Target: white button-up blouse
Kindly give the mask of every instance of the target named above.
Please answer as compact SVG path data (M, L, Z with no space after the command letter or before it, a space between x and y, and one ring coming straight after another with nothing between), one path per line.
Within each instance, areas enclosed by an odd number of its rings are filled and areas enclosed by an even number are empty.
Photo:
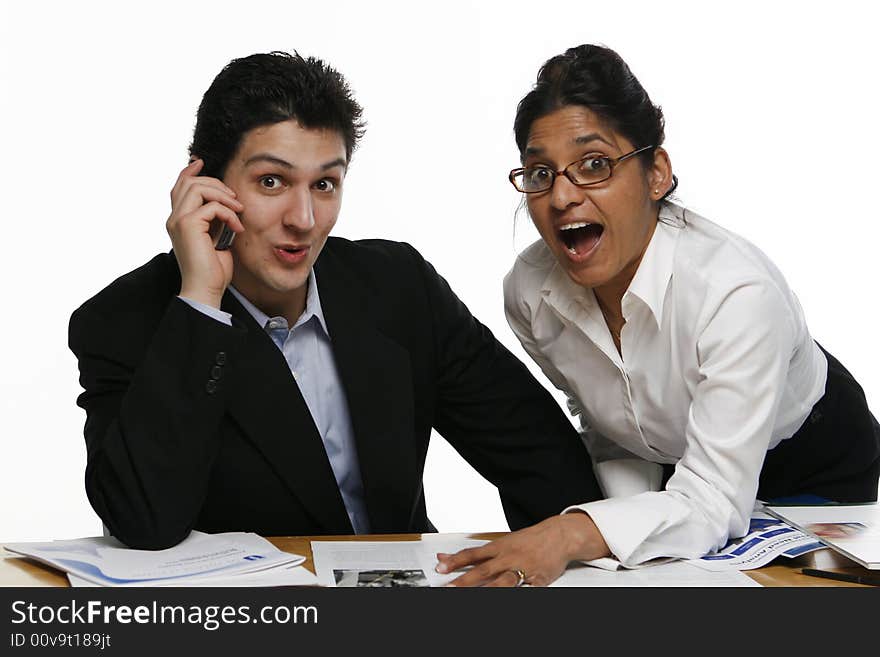
M504 282L506 315L515 335L553 384L567 395L570 411L581 420L582 436L595 463L597 476L608 499L577 506L593 518L616 559L632 567L656 557L696 558L747 532L765 452L795 434L825 390L827 360L810 336L799 303L772 262L752 244L691 211L671 203L663 203L657 228L622 301L621 355L617 351L592 290L577 285L566 275L542 240L530 246L518 258ZM661 492L658 464L676 464L675 472Z

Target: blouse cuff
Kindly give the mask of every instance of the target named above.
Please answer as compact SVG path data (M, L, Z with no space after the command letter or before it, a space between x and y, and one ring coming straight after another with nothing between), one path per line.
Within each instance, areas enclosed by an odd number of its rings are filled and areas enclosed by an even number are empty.
M600 500L568 507L563 512L581 511L588 514L599 530L613 556L626 568L633 568L662 555L646 553L646 540L669 520L662 516L662 511L657 514L651 512L650 498L659 494L653 491L629 497Z

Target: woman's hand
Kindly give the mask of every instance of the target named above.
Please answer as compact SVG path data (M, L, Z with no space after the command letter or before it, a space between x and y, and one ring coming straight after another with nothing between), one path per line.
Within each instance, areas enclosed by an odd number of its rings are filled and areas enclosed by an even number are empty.
M558 578L571 560L588 560L610 556L610 551L597 527L586 513L572 512L549 518L535 525L499 538L484 546L462 550L454 554L437 553L438 563L436 570L441 573L449 573L468 566L474 567L453 581L449 586L486 586L511 587L523 583L535 586L546 586ZM518 571L524 574L525 580L521 583Z
M218 308L223 294L231 281L233 264L230 251L215 251L213 236L220 223L226 224L236 233L245 230L237 214L244 209L234 192L221 181L215 178L198 176L205 162L197 158L182 170L171 193L172 212L166 223L167 228L181 272L181 296Z

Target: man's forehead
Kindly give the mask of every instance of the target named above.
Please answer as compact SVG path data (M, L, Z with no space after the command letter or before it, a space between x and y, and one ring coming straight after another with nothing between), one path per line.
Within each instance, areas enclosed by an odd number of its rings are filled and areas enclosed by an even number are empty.
M347 167L347 160L345 142L339 131L330 128L316 127L303 127L297 120L290 120L256 127L244 134L236 158L245 166L260 163L271 163L288 168L304 166L326 169L338 166Z
M344 137L339 130L331 127L303 125L296 117L272 123L257 126L244 133L246 138L251 135L260 136L268 136L299 135L316 139L331 141L338 141L344 149Z

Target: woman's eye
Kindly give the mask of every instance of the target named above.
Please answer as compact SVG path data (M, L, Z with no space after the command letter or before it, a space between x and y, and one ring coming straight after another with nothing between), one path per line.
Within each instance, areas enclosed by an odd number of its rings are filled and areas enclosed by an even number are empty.
M315 183L315 188L320 191L325 192L331 192L335 190L337 186L336 181L328 179L322 179Z
M593 172L602 171L608 168L609 164L609 158L602 156L598 156L594 157L588 157L582 161L581 166L582 171L587 172Z
M529 182L536 183L544 183L552 177L552 173L550 169L545 167L535 167L533 168L529 168L525 170L525 177Z
M262 176L259 180L260 184L264 189L273 190L277 189L281 187L282 183L281 179L277 176L273 175Z

